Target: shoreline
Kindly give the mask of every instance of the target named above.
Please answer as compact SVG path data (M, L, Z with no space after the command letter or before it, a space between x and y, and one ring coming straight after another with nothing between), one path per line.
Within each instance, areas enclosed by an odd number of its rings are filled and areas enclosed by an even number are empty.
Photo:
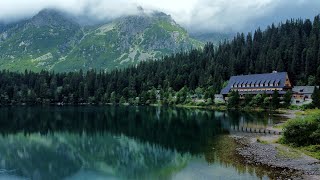
M239 147L235 150L237 154L243 158L245 163L249 164L265 166L271 168L283 169L283 173L287 174L288 172L293 173L292 179L320 179L320 160L314 158L309 156L302 152L296 149L277 143L277 141L280 137L280 135L272 135L253 133L233 133L228 135L235 140Z

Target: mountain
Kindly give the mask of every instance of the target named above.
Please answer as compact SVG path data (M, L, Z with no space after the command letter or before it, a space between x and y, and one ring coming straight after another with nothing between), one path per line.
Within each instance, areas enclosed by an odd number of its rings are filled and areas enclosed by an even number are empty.
M125 67L139 63L139 62L157 58L184 50L202 47L203 43L190 37L187 31L180 26L168 15L159 12L155 12L148 14L141 12L135 15L118 18L110 22L97 25L85 26L80 25L76 20L68 15L58 11L49 9L45 9L30 19L7 25L0 25L0 69L6 69L14 71L23 71L27 69L35 71L46 70L53 70L58 72L94 69L112 70L112 69Z
M190 34L191 37L200 41L204 43L210 42L216 45L220 44L219 43L224 41L227 40L227 41L232 40L232 38L236 35L232 33L221 33L215 32L217 33L196 33Z

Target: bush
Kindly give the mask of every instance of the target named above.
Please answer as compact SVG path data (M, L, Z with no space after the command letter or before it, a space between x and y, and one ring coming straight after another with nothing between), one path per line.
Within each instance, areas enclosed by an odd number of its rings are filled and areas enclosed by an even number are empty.
M211 98L208 98L206 102L207 107L208 106L213 105L213 102Z
M304 117L303 116L292 120L290 120L285 124L282 142L287 144L291 144L295 146L300 146L315 145L320 144L320 111L318 110L314 110L313 112L309 111L310 113Z

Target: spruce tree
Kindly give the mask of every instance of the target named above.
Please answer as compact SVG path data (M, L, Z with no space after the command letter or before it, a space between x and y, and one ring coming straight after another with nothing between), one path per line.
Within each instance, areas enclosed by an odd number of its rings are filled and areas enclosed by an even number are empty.
M312 95L312 103L314 107L319 108L320 108L320 91L315 85L314 90L314 91Z
M227 104L228 108L235 108L239 106L240 102L240 96L238 91L233 91L229 94L228 105Z
M275 109L279 108L280 103L279 94L277 90L275 90L272 96L272 101L271 101L273 109Z
M283 98L284 104L285 107L289 107L291 103L292 93L292 91L287 91L285 95L284 96L284 100Z

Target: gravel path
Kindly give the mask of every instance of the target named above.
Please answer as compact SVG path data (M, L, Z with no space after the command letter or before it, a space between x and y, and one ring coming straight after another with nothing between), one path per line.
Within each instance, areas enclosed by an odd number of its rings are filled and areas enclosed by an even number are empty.
M287 169L301 173L303 175L303 179L320 179L320 161L304 154L300 152L296 152L290 148L282 145L270 142L276 139L276 136L268 136L266 135L261 137L257 134L240 133L230 136L233 138L242 146L237 149L237 153L243 157L247 163L261 165L265 165L274 168L278 168ZM263 143L257 142L257 138L264 141L266 141L269 143ZM302 179L301 178L296 179Z

